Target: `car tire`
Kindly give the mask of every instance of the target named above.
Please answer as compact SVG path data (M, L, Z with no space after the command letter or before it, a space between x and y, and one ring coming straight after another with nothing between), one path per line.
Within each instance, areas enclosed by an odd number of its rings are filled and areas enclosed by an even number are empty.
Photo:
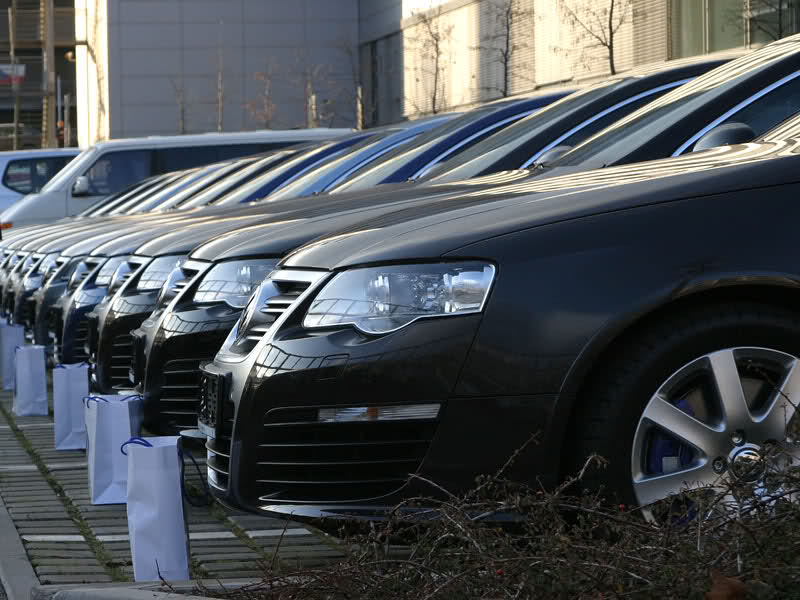
M666 398L684 414L688 413L707 424L712 420L733 426L735 411L720 401L722 384L714 383L719 370L711 369L711 388L702 379L710 376L702 368L732 357L743 388L757 390L744 399L748 404L748 415L767 410L770 401L763 391L770 387L777 403L781 394L775 391L776 382L793 383L780 377L780 369L800 356L800 315L782 307L753 303L730 303L703 306L666 313L656 320L646 321L624 337L609 350L612 355L599 362L580 397L566 444L573 446L565 465L565 476L573 475L584 465L588 456L596 454L608 460L604 469L588 469L581 483L583 489L603 489L609 500L641 506L653 491L646 488L644 480L658 474L658 468L642 475L648 465L656 464L659 457L652 449L652 439L664 437L662 428L654 427L645 434L644 425L652 426L652 408L663 406L658 400ZM690 473L707 473L718 453L724 461L727 476L735 473L727 468L737 461L738 435L723 448L719 446L740 429L727 428L724 438L713 432L713 452L699 453L695 447L680 441L677 456L661 456L662 474L670 474L671 469L689 469L704 461L704 470ZM675 400L662 391L667 383L679 384L678 374L691 372L690 365L698 369L698 386L702 385L703 395L722 405L720 414L714 416L713 409L693 411L689 404L697 390L687 389L685 397ZM756 429L749 433L755 445L763 443L764 430ZM667 489L666 478L661 479L662 488ZM756 357L756 362L746 356L748 352ZM663 466L666 459L671 460L669 468ZM684 418L677 414L682 429ZM759 391L759 377L765 381ZM705 482L698 474L696 481ZM678 438L670 438L673 446Z

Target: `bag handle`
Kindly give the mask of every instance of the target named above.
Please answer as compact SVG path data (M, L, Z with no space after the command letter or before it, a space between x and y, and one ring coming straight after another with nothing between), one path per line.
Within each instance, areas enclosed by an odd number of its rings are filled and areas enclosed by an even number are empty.
M139 394L131 394L120 399L120 402L125 402L134 399L142 399L142 396Z
M180 485L182 498L190 505L196 507L202 507L209 506L214 502L207 482L203 475L201 470L196 460L189 450L185 449L182 444L183 440L181 437L178 441L178 452L180 467ZM197 471L204 489L203 499L198 502L194 501L186 492L185 485L185 472L184 455L188 456L194 465Z
M127 456L127 452L125 451L125 447L130 444L134 444L146 447L152 448L152 444L145 439L140 437L133 437L121 445L120 450L123 455Z
M56 365L55 365L54 369L67 369L68 367L69 366L60 363ZM83 362L72 364L73 368L75 366L79 367L84 366L88 366L87 362L83 361Z
M106 403L110 402L105 398L104 398L97 396L87 396L83 398L83 402L85 406L88 406L89 402L92 401L100 403L99 402L101 401Z

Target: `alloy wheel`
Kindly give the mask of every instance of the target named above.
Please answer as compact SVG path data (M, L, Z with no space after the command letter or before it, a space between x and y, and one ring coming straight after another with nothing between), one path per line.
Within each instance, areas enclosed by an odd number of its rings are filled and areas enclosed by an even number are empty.
M796 408L800 398L800 360L796 357L773 349L754 347L735 347L721 350L704 355L681 367L663 382L647 403L636 428L631 454L632 486L638 505L646 506L688 488L719 484L722 479L730 478L757 486L765 474L765 456L778 447L784 460L795 462L800 458L800 451L793 434Z

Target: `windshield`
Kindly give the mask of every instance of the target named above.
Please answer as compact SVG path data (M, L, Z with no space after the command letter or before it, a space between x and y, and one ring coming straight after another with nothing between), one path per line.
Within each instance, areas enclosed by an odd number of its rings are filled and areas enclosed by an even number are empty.
M76 157L42 188L40 193L44 193L62 188L76 173L81 174L93 164L99 153L99 151L95 146L82 152Z
M548 106L514 123L481 141L465 151L449 158L431 169L421 180L437 183L471 178L480 173L489 164L487 154L498 151L507 154L517 147L521 146L553 125L555 121L568 117L585 106L612 93L625 84L626 80L615 79L603 82L571 94Z
M341 169L357 168L365 161L369 161L389 151L398 145L406 143L419 135L393 131L388 131L383 133L370 136L354 146L344 153L331 155L322 161L311 171L298 178L269 195L269 200L272 201L306 195L310 186ZM389 144L383 143L387 140L394 142Z
M379 184L401 167L460 130L482 119L488 115L514 102L506 101L480 108L474 109L465 114L455 118L417 137L411 149L403 146L385 154L380 159L367 163L352 173L348 179L328 191L332 193L362 189Z
M185 171L175 173L171 173L164 175L158 177L151 185L139 187L118 200L113 206L106 207L100 214L112 214L120 205L131 206L145 201L185 175ZM96 216L93 212L92 216Z
M224 178L208 187L172 206L174 208L185 210L208 205L229 192L276 166L297 153L296 149L276 151L267 157L252 164L246 168Z
M167 178L165 175L158 175L136 183L104 199L77 215L79 216L98 216L106 213L115 208L136 194L140 193L156 185Z
M213 203L219 206L260 200L285 183L294 179L315 166L332 154L340 154L365 136L361 135L341 141L325 142L315 146L262 175L254 179L246 185L238 187Z
M133 198L118 207L109 214L113 215L121 215L126 213L135 207L146 210L151 208L172 194L182 189L194 181L204 173L205 169L188 169L181 172L180 176L173 180L159 190L149 195L147 199L139 197ZM214 165L215 169L219 168L219 165Z
M787 54L787 48L796 49L796 44L786 45L779 41L721 66L666 94L596 134L551 164L553 167L585 165L598 167L616 163L688 115L702 107L711 105L729 90L738 86L745 80L756 75Z
M143 210L163 211L172 208L218 181L238 172L254 162L257 159L249 158L235 161L210 170L204 170L194 179L187 185L181 189L167 195L165 199L148 208L134 207L128 214L139 212Z

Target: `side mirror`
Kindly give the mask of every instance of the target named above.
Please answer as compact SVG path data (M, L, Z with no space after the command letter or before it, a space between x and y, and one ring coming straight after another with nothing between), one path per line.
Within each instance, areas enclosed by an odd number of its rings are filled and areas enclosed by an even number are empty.
M72 188L72 196L76 197L89 196L89 182L88 177L84 176L79 176L75 181Z
M739 144L752 141L757 135L749 125L738 122L732 122L715 127L702 136L695 144L692 151L699 151L721 146Z
M542 154L535 162L537 164L546 164L554 161L571 150L573 146L565 145L558 145L551 148Z

